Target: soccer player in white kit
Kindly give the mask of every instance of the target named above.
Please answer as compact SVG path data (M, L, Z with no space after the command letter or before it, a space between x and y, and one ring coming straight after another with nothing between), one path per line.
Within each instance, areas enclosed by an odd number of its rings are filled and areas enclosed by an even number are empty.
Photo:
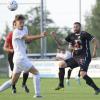
M30 41L39 39L44 37L48 34L46 32L42 33L39 35L28 35L28 33L27 33L25 28L23 28L24 26L24 21L25 19L23 15L16 15L15 18L16 28L13 32L13 36L12 40L14 52L13 63L14 61L14 68L13 72L12 79L6 82L2 85L0 87L0 92L4 91L5 90L10 87L11 87L11 85L15 84L17 81L22 71L28 72L32 73L34 78L33 79L34 86L35 92L35 96L33 97L41 97L40 90L40 76L38 71L29 60L26 53L26 48L25 41Z

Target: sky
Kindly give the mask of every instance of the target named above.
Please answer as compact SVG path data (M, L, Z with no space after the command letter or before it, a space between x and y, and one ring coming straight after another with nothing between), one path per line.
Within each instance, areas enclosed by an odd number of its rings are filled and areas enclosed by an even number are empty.
M63 27L65 26L72 27L72 26L75 21L79 21L79 0L43 0L46 2L46 6L47 10L51 13L49 17L52 18L55 23L56 26ZM4 33L5 27L7 23L11 28L12 22L13 20L15 15L18 14L25 14L30 8L41 5L39 4L41 0L15 0L19 3L36 3L38 4L30 4L20 5L20 4L18 5L18 9L16 11L12 11L14 12L8 10L7 5L8 4L4 5L0 5L0 34L3 33ZM91 10L92 8L95 4L95 0L82 0L82 14L81 12L82 20L82 24L85 24L85 17L86 15L91 13ZM8 3L9 0L0 0L0 3Z

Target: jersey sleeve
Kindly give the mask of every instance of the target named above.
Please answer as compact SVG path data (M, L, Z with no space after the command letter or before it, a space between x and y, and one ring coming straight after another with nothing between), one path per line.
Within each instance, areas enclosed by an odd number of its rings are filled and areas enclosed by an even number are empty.
M89 42L90 41L95 37L89 33L86 33L86 38Z
M70 39L70 35L69 35L64 39L68 42L72 41Z

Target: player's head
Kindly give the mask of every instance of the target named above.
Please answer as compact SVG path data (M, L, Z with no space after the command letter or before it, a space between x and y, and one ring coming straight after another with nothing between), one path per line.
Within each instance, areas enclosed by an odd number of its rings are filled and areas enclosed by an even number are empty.
M81 30L81 24L79 22L75 22L73 25L73 29L74 33L79 33Z
M16 28L21 29L23 29L25 17L22 15L17 15L16 14L15 19Z

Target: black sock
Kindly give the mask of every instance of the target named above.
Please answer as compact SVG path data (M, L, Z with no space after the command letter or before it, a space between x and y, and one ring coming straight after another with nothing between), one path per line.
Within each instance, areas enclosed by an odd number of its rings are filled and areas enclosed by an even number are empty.
M12 87L12 89L16 89L15 84L13 84Z
M64 87L64 78L65 72L65 68L59 68L59 86Z
M79 69L78 77L80 77L80 71Z
M69 80L71 75L72 69L70 69L68 70L67 79Z
M82 78L87 82L85 83L94 89L94 90L98 90L99 89L93 81L88 75L86 75Z
M26 82L28 78L29 73L23 73L23 80L22 85L26 85Z

